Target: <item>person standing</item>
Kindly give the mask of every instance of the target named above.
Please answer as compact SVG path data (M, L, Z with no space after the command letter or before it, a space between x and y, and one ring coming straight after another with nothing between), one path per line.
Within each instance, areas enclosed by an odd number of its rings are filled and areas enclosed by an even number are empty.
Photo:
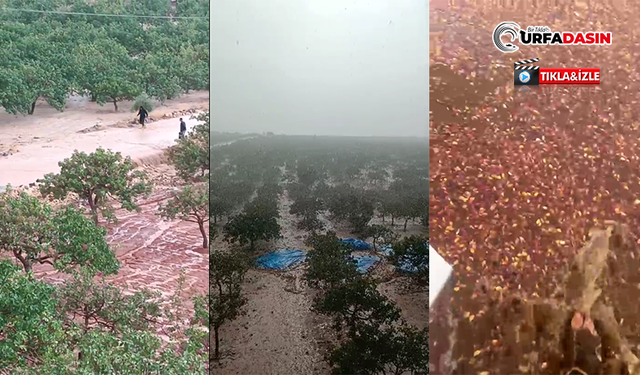
M186 122L182 119L184 118L180 118L180 126L179 139L184 139L186 132L187 128L186 126Z
M140 106L139 109L138 114L137 114L139 117L139 121L143 128L145 127L145 121L148 116L148 112L142 107L144 106Z

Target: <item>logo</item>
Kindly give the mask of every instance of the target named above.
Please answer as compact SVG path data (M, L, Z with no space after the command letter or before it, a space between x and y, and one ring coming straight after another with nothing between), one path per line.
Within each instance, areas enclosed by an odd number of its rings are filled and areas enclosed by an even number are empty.
M513 43L518 39L520 44L529 45L611 45L612 41L612 32L596 32L592 31L586 32L552 32L550 28L546 26L528 26L526 30L521 28L516 22L508 21L503 22L496 26L492 35L494 46L503 53L512 53L520 49ZM501 40L503 36L510 36L510 43L505 43Z
M511 37L511 42L514 42L518 37L518 31L520 30L520 26L514 22L502 22L494 29L493 34L493 42L497 49L505 53L511 53L517 51L519 47L511 43L503 44L501 37L507 35Z
M539 85L539 73L540 67L536 66L524 66L524 65L538 62L539 61L538 57L533 59L518 61L514 63L514 85Z
M521 83L525 84L529 82L531 78L531 76L527 71L523 71L518 76Z
M524 85L531 86L535 86L549 84L559 84L564 85L569 84L573 85L578 84L583 84L598 85L600 82L600 68L541 68L538 66L532 66L527 64L537 63L541 60L537 58L527 60L523 60L514 62L514 86L520 86Z

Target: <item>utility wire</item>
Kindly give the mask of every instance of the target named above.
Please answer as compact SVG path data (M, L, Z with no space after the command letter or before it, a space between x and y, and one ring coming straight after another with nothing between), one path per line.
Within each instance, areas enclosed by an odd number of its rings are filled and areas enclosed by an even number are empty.
M14 12L36 13L43 14L77 15L88 16L113 17L143 18L162 19L207 19L210 17L184 16L172 16L150 15L117 14L97 13L72 12L66 11L50 11L44 10L24 9L8 8L4 7L0 9L1 11Z

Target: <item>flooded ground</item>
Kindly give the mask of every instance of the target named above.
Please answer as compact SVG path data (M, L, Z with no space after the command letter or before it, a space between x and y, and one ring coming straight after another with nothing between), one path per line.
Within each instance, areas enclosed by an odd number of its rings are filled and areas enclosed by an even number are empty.
M124 110L132 107L130 102L121 103L119 112L115 112L113 106L101 107L84 99L72 98L65 112L58 112L44 103L39 103L33 115L25 116L0 113L0 186L11 184L15 186L31 183L45 174L57 171L59 161L71 155L74 149L90 152L99 146L121 152L134 158L144 158L159 152L172 144L177 139L179 128L179 118L162 118L174 112L192 109L201 110L208 108L209 101L208 92L197 92L159 106L149 113L152 121L143 129L130 123L136 118L135 113ZM197 120L191 120L188 115L185 119L188 127L194 126Z
M128 125L135 117L133 113L125 112L115 113L112 106L98 107L95 103L72 101L66 112L58 113L41 103L33 116L14 116L0 113L0 150L12 150L9 156L0 156L0 186L11 184L15 186L30 184L47 173L57 171L57 162L71 155L74 149L90 152L100 146L118 151L138 161L154 183L154 190L151 195L140 202L141 212L116 211L118 223L108 227L108 240L121 264L120 273L108 279L132 292L145 287L160 293L166 298L174 294L177 289L181 269L185 271L184 298L206 293L208 288L208 249L202 249L202 238L196 224L179 221L164 221L156 215L159 203L165 203L171 197L173 189L179 182L172 167L165 164L161 156L164 149L172 144L177 137L179 126L179 118L166 118L182 111L208 109L208 92L191 94L160 107L150 113L151 119L158 119L148 124L146 129ZM39 278L56 283L67 277L48 266L38 266L33 269ZM198 122L182 116L190 128ZM160 329L161 333L172 322L166 322ZM31 186L30 190L37 196L36 188ZM101 124L99 129L92 127L97 123ZM89 132L77 132L91 127ZM121 108L131 107L123 104Z

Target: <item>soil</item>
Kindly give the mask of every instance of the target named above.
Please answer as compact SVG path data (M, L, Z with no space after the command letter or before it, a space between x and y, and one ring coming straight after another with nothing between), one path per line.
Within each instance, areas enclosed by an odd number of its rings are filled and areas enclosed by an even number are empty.
M0 113L0 145L10 145L16 152L0 159L0 185L11 184L15 186L31 184L22 188L38 195L33 183L45 173L57 171L56 164L60 159L70 156L75 148L90 152L99 146L120 151L138 161L141 168L147 172L154 183L152 195L139 201L141 212L116 211L118 223L108 225L108 240L122 266L118 274L107 279L131 292L144 288L160 292L166 299L176 292L181 268L186 272L182 297L187 298L208 292L208 249L202 249L202 238L196 225L190 222L174 221L164 221L156 215L158 205L170 198L175 186L179 183L172 167L165 164L164 148L170 145L177 136L179 125L176 119L165 119L150 123L146 129L134 128L129 129L115 128L123 121L130 121L135 116L131 113L114 113L112 107L101 107L86 101L72 100L65 112L59 113L43 104L39 104L33 116L14 116ZM208 92L197 92L167 103L151 112L152 116L162 117L172 113L183 116L185 110L208 108ZM55 283L61 282L66 276L47 266L37 266L33 268L38 278ZM98 121L106 124L104 130L81 133L77 132ZM159 327L161 335L174 323L166 322ZM186 118L189 127L198 121ZM129 104L120 106L126 108Z
M335 338L328 319L310 311L314 291L305 286L304 277L305 265L301 265L293 270L278 272L255 270L249 271L244 287L247 298L246 315L222 326L220 331L222 360L212 368L214 375L296 375L300 374L319 375L330 374L330 369L324 358ZM391 267L383 261L377 264L371 271L373 276L380 279L379 290L401 307L403 317L410 323L422 328L428 324L428 292L411 290L408 279L384 272ZM308 249L304 244L305 232L295 228L296 217L289 213L290 201L285 192L280 201L280 222L283 238L266 246L270 249L287 248ZM335 230L340 237L354 237L343 226L336 226L323 215L322 220L330 230ZM402 233L402 227L397 224L395 229L404 235L423 233L423 228L418 224L409 223L406 233ZM225 249L229 246L218 237L214 242L214 249Z

